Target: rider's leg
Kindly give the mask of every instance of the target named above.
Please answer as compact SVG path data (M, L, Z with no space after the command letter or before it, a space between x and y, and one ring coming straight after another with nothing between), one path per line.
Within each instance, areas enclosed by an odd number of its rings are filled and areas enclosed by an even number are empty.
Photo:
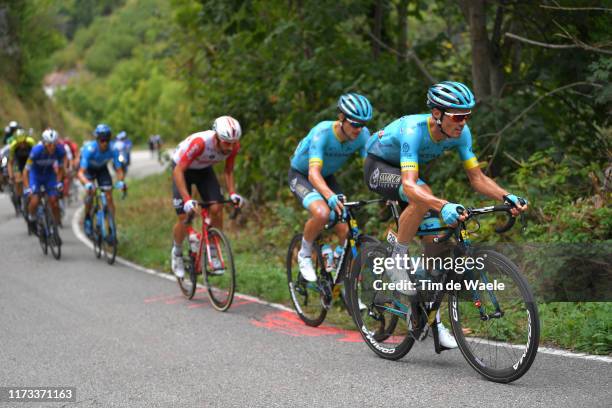
M211 225L216 228L222 230L223 226L223 205L219 204L214 204L209 207L209 212L211 220Z
M32 221L35 217L36 209L38 206L40 199L38 194L31 194L28 206L28 211L30 218Z
M306 223L304 229L301 253L302 253L302 256L310 256L313 242L324 228L325 224L329 221L330 210L325 201L321 199L317 199L309 204L308 209L311 215L311 216Z
M23 193L22 172L20 171L16 171L15 174L15 192L17 196L17 197L21 197L22 193Z

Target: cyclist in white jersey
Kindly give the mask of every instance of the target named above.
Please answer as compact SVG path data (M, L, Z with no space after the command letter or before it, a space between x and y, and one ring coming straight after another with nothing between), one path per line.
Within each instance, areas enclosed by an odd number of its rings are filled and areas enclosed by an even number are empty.
M225 168L224 175L227 188L230 194L230 199L240 206L244 200L235 190L233 170L235 158L240 148L239 140L242 132L239 122L230 116L221 116L214 121L213 130L204 131L192 134L179 144L172 157L173 179L173 203L178 219L173 229L174 242L171 253L172 269L175 275L181 279L185 273L182 255L182 245L187 233L187 228L185 224L186 214L196 210L198 206L197 202L191 198L192 184L196 186L203 201L222 201L223 199L218 181L212 166L217 163L225 160ZM212 226L221 229L223 221L222 204L214 204L209 207Z

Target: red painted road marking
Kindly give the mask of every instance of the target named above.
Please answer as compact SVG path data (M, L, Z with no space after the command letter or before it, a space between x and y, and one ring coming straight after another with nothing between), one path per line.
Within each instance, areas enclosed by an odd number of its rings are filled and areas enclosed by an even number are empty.
M336 341L347 342L362 342L362 338L357 331L345 330L330 326L324 325L317 327L312 327L305 325L301 319L294 313L285 311L267 313L262 320L251 319L251 324L271 330L283 334L293 336L306 336L310 337L331 336L342 336Z

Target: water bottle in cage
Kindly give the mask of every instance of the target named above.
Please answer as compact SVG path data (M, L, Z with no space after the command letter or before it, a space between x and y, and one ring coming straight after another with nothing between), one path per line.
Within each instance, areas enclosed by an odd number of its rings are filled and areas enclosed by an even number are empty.
M197 253L199 249L200 241L197 233L190 225L188 228L188 236L190 248L191 253L192 252Z

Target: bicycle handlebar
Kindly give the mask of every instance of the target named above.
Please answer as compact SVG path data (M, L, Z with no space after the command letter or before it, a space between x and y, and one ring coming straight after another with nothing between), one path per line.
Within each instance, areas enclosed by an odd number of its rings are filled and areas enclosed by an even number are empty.
M511 210L515 208L512 204L504 204L503 205L499 205L476 208L466 208L467 216L465 220L458 223L456 227L449 227L449 231L443 236L434 238L434 242L439 243L447 241L461 225L470 219L485 214L497 212L504 212L508 214L508 220L504 226L495 228L495 233L502 233L506 232L512 228L516 221L516 217L512 216ZM458 209L458 214L463 214L463 209Z
M231 200L224 200L220 201L210 201L206 202L198 201L198 205L203 208L209 207L215 204L230 204L228 203L236 204ZM187 225L191 223L197 212L193 211L188 214L186 220L182 224ZM234 209L230 215L230 219L235 219L238 215L240 211L240 207L234 206Z
M345 196L341 195L340 194L340 198L344 205L344 208L348 210L351 208L358 209L365 206L377 203L385 202L388 200L382 199L362 200L350 202L344 202ZM332 228L340 222L346 222L346 217L336 216L334 220L326 224L324 228L327 230Z

